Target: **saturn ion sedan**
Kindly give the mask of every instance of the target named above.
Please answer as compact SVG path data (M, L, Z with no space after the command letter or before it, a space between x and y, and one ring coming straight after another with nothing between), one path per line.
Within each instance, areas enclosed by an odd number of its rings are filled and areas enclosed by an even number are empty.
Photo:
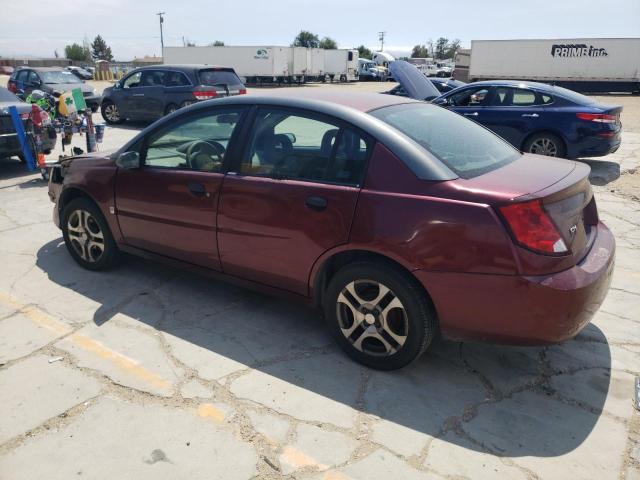
M50 176L49 195L55 203L54 215L72 259L90 271L113 267L121 251L184 266L247 286L304 300L322 308L328 327L344 350L357 361L382 370L403 367L423 353L437 336L525 345L560 342L576 335L589 321L608 292L614 261L615 239L598 217L596 202L588 180L589 168L581 163L521 153L487 129L441 107L401 97L375 94L283 92L267 96L240 96L198 103L157 121L116 152L86 155L63 161Z

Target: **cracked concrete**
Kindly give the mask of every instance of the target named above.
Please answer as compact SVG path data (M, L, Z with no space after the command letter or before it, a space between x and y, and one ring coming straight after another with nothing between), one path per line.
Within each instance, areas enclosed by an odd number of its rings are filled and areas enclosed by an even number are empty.
M0 161L0 253L4 261L0 276L0 399L5 411L0 426L0 478L196 478L325 479L542 479L569 478L640 479L640 417L631 404L633 380L640 372L640 198L616 185L631 178L640 161L640 132L625 132L623 148L605 159L589 161L600 214L613 231L619 245L611 292L601 310L577 338L560 345L528 348L437 342L422 359L405 370L384 373L363 368L345 357L331 341L316 311L131 257L112 272L92 273L75 266L61 243L60 232L51 224L45 185L15 162ZM105 138L121 143L137 131L110 128Z

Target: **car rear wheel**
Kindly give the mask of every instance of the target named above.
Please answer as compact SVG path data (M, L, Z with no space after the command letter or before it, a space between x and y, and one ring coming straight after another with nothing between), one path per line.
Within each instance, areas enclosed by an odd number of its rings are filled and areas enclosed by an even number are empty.
M76 262L83 267L90 270L102 270L110 268L116 264L119 256L119 252L105 219L97 206L90 200L86 198L78 198L71 201L63 210L61 220L64 241L69 252Z
M564 157L566 153L566 149L562 140L558 137L550 133L540 133L532 136L526 141L523 149L525 152L555 157Z
M170 104L166 107L165 111L165 115L168 115L175 112L177 109L178 111L178 106L174 104Z
M382 263L358 262L342 268L331 280L324 298L324 310L325 318L335 338L348 355L364 365L383 370L391 370L404 367L419 357L429 346L437 331L437 322L435 314L425 293L413 278L400 270Z
M113 102L109 101L104 101L101 106L101 112L103 117L108 124L120 124L124 122L124 120L121 116L118 107Z

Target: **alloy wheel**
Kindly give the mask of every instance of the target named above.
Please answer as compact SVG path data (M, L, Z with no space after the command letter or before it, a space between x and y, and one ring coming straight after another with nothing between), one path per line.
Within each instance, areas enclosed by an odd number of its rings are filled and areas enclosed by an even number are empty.
M104 235L97 221L88 211L79 209L73 211L69 216L67 223L67 232L69 240L74 249L81 258L87 262L93 263L98 262L104 253L105 248Z
M346 285L339 295L337 301L337 316L340 330L355 349L367 354L377 356L387 356L395 354L405 343L408 335L409 325L406 311L400 299L386 286L376 281L370 280L355 280Z
M530 153L556 157L558 153L558 148L554 141L548 138L543 137L536 140L532 143L530 149Z
M120 117L118 109L116 105L111 103L110 103L104 107L104 114L107 120L108 120L115 123L119 121Z

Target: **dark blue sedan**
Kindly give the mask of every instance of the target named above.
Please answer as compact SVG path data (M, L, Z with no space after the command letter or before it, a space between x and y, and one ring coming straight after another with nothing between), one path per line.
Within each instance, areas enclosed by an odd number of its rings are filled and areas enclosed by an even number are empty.
M620 120L621 106L601 104L591 98L564 88L537 83L505 80L476 82L454 90L436 98L433 102L467 117L490 129L522 151L545 155L569 158L604 156L617 150L621 142L621 124Z
M508 80L474 82L440 95L435 85L414 66L404 61L393 61L389 67L402 88L384 92L429 101L454 111L490 129L520 150L526 152L569 158L604 156L617 150L621 142L621 106L601 104L591 98L567 89L539 83Z

